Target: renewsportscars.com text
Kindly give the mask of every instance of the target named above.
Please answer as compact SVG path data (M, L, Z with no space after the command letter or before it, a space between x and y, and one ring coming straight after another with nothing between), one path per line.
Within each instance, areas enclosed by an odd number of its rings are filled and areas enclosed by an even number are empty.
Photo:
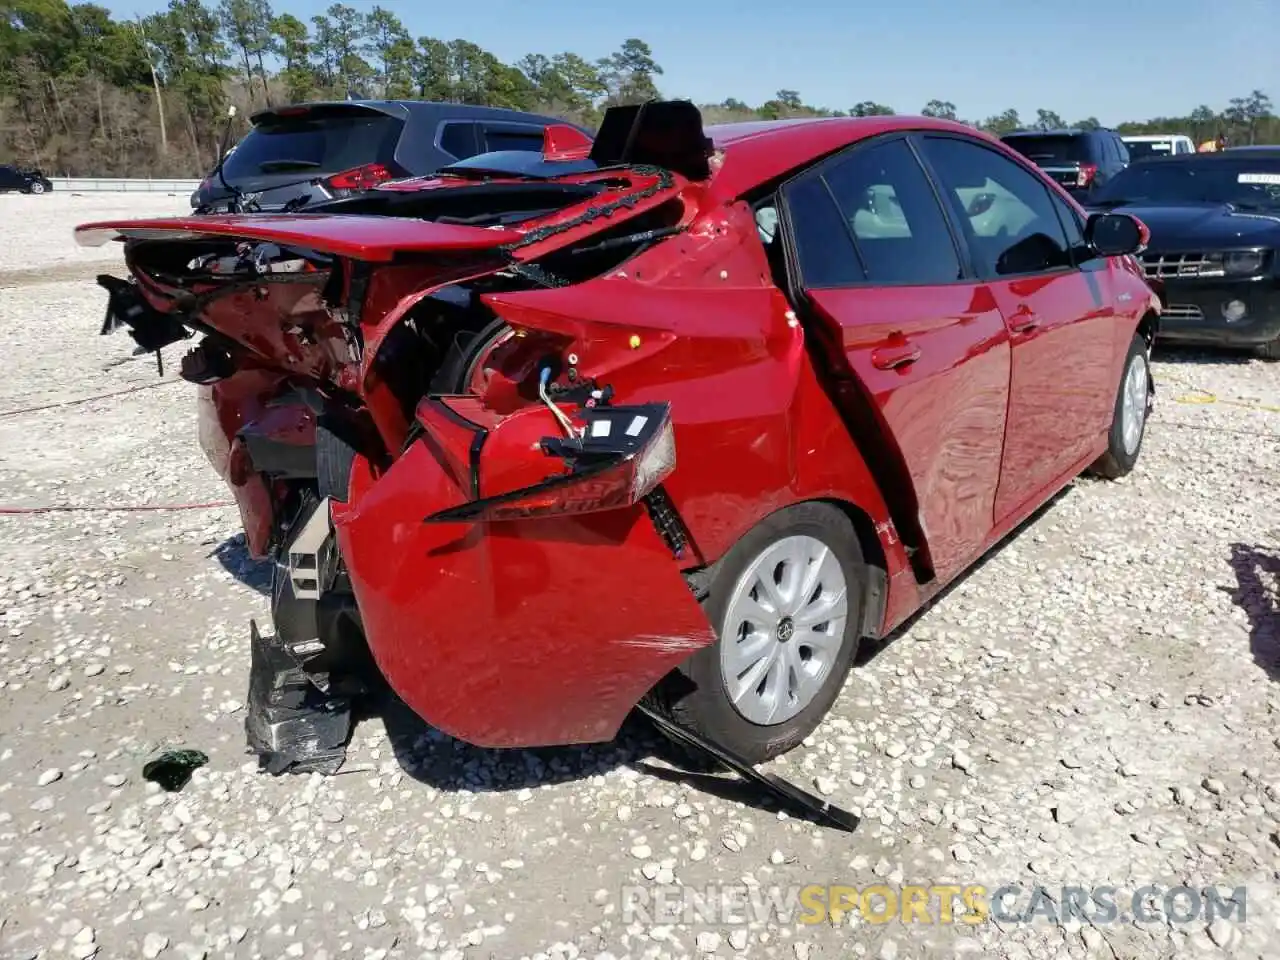
M920 924L1044 923L1059 924L1075 921L1095 925L1134 922L1160 924L1210 923L1219 918L1246 921L1247 888L1235 888L1146 885L1131 889L1105 885L1048 887L1010 883L993 886L980 884L872 885L811 884L787 887L734 884L697 888L678 885L629 886L622 889L622 915L625 922L735 925L774 922L805 925L850 922Z

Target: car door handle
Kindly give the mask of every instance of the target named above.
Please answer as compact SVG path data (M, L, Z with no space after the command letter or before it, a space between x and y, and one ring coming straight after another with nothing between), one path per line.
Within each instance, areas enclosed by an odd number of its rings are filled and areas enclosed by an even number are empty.
M1017 309L1012 316L1010 323L1011 331L1015 333L1025 333L1037 327L1040 322L1039 317L1027 307L1023 306Z
M885 370L891 370L900 368L916 362L922 354L920 346L907 342L899 342L891 345L886 345L874 349L871 355L872 365L878 369Z

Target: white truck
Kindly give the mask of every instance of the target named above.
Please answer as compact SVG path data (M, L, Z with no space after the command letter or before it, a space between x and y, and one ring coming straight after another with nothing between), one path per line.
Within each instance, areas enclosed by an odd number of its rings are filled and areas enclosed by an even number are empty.
M1129 151L1131 163L1153 156L1165 156L1187 154L1192 154L1196 152L1195 144L1189 136L1180 134L1147 135L1123 136L1122 139Z

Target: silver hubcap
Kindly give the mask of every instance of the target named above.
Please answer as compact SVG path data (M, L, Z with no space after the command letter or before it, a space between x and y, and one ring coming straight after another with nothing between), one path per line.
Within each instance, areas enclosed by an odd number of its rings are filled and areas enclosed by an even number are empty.
M1126 453L1131 455L1136 452L1142 437L1147 410L1148 390L1148 374L1145 360L1140 354L1132 359L1123 384L1123 393L1121 417L1121 425L1122 439Z
M755 558L740 577L728 602L720 650L721 673L728 697L745 720L764 726L784 723L805 709L822 689L842 645L848 611L847 585L840 563L829 547L814 537L797 535L775 542Z
M36 194L42 194L44 190L43 184L38 183L34 183L31 188L32 192Z

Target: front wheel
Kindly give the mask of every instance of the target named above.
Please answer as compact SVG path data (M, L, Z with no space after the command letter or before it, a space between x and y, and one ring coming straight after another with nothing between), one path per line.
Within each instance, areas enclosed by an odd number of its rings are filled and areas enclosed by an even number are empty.
M38 181L33 181L28 188L28 192L35 195L39 195L45 193L45 188L44 184Z
M1107 452L1092 465L1093 472L1109 479L1117 479L1131 473L1140 454L1150 405L1150 371L1146 341L1136 333L1131 342L1124 366L1113 413L1113 420L1108 436Z
M866 573L857 536L851 520L839 509L821 502L791 506L765 519L712 567L708 592L702 603L719 639L692 656L659 694L665 711L677 723L726 748L753 764L765 762L795 747L819 725L840 692L859 644Z

